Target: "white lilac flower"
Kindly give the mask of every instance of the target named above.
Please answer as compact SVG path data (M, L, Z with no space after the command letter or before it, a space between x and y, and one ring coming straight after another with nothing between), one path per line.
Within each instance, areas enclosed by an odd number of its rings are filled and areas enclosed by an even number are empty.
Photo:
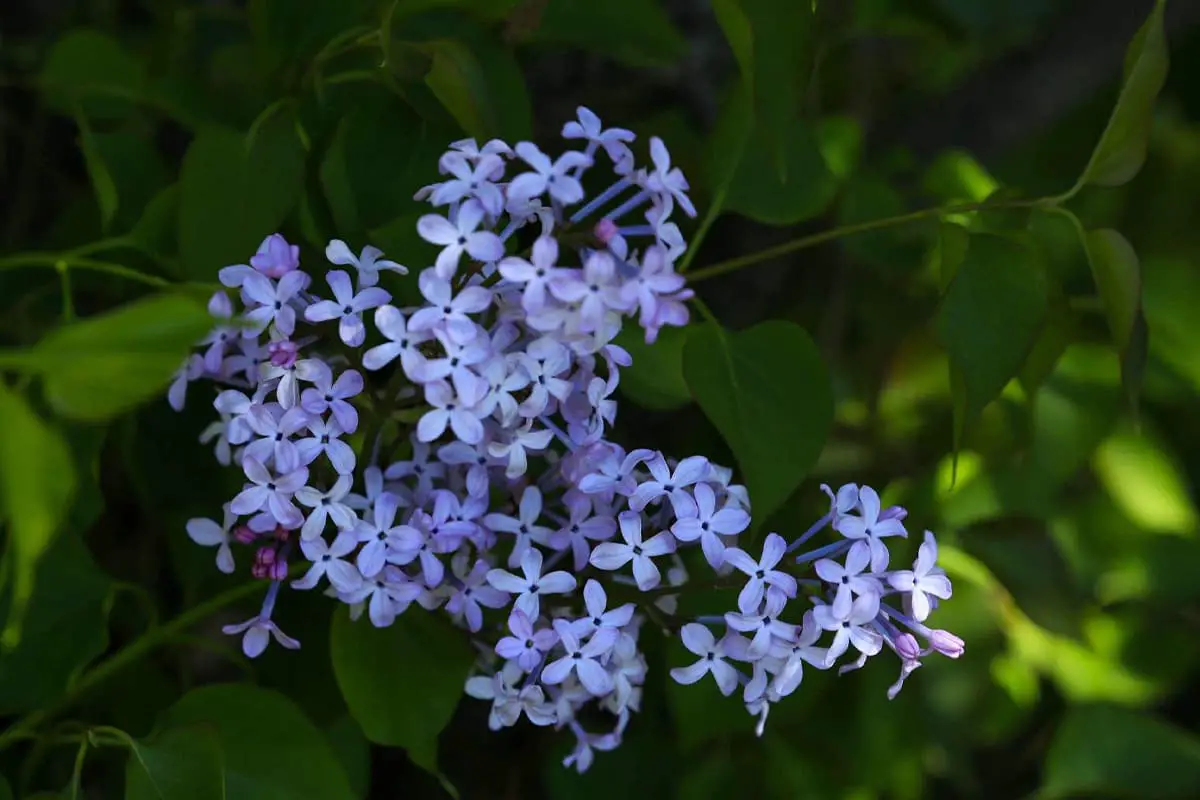
M354 267L358 276L358 287L363 288L378 285L380 271L387 270L403 275L409 274L407 268L393 261L382 258L384 252L370 245L364 246L359 256L355 257L345 242L339 239L332 239L326 247L325 254L328 261L337 265Z
M553 161L530 142L520 142L515 147L515 153L533 169L514 178L508 185L508 197L520 200L528 200L548 193L553 200L564 205L571 205L583 199L584 193L579 180L569 174L571 170L590 165L592 159L580 152L568 151Z
M728 506L716 509L716 494L707 483L701 482L694 485L691 493L677 492L670 496L676 519L670 530L677 540L685 542L700 541L705 558L714 569L720 567L723 562L725 547L720 536L736 535L744 531L750 525L750 515L744 510L735 506Z
M256 253L250 260L250 266L258 272L271 278L279 278L297 269L299 264L299 246L290 244L281 234L275 233L266 237L260 245Z
M257 337L271 324L282 337L290 337L294 331L296 310L291 303L300 291L306 287L309 281L308 275L297 270L286 273L276 283L258 272L246 274L241 289L245 296L256 305L245 314L247 325L242 335L249 338Z
M569 513L569 518L550 536L549 545L556 550L571 549L573 560L573 568L578 572L586 568L590 558L592 541L607 541L615 535L617 527L616 518L607 514L594 513L594 506L590 497L578 491L571 491L564 495L563 502Z
M532 620L520 610L513 610L509 617L508 628L512 635L501 638L495 646L495 652L503 658L515 660L525 672L533 672L543 660L546 653L558 643L559 637L554 630L547 628L535 631Z
M353 604L366 603L369 619L375 627L389 627L398 615L402 613L424 592L420 585L410 580L396 567L388 566L376 574L365 579L358 589L340 595L345 602Z
M242 648L245 655L250 658L255 658L263 653L271 637L281 646L288 649L299 649L300 643L282 632L276 624L269 618L265 619L260 616L256 616L241 623L223 626L222 632L228 635L244 634L242 642Z
M568 139L585 139L588 143L585 155L590 156L597 147L603 147L613 164L613 170L618 175L624 175L631 171L633 164L633 155L627 144L636 138L632 131L619 128L603 129L601 121L594 113L581 105L577 110L577 120L566 122L560 135Z
M659 194L665 201L676 201L688 216L696 217L696 210L686 193L689 188L689 184L679 168L672 168L669 153L660 137L651 137L649 141L651 158L655 169L648 173L646 179L646 189Z
M768 533L764 540L762 557L757 562L741 548L729 548L724 551L724 561L748 576L749 579L739 594L738 602L739 608L744 614L753 614L759 608L768 587L773 587L785 597L795 597L798 587L794 577L775 568L786 553L787 544L777 533Z
M887 547L880 539L891 536L906 536L906 532L899 519L881 516L880 500L876 491L868 486L862 486L857 493L861 515L844 514L837 521L833 527L846 538L855 540L855 548L869 548L871 572L882 572L887 568L889 557Z
M826 665L831 664L847 650L852 643L859 652L868 656L878 653L882 647L882 637L874 630L868 627L879 613L879 596L872 594L864 594L854 599L849 609L842 614L835 613L833 607L825 604L817 605L813 610L814 619L821 628L835 633L834 641L829 645Z
M557 718L552 704L546 701L542 687L534 685L522 687L518 686L524 673L515 663L511 662L505 668L491 676L476 676L468 679L464 692L473 698L492 701L493 706L489 715L489 728L494 731L515 725L523 712L534 725L544 726L554 724Z
M647 591L657 586L662 578L652 558L675 552L675 541L669 532L663 531L642 542L642 518L634 512L625 511L618 516L618 522L624 543L604 542L594 548L590 557L590 564L596 568L609 571L619 569L631 562L635 581L640 590Z
M543 557L540 551L535 548L529 548L520 562L523 576L519 577L505 570L494 569L489 572L487 577L488 581L494 588L518 596L513 607L522 611L531 619L536 619L540 613L540 596L550 594L564 594L573 591L576 585L576 578L563 570L542 574L543 564Z
M731 629L744 633L752 633L753 637L746 652L746 657L751 660L757 660L767 655L773 643L778 639L789 641L795 639L797 626L781 621L779 617L787 602L787 596L780 592L772 591L766 593L765 601L760 611L736 613L727 612L724 618L726 623Z
M231 533L238 517L231 510L229 504L224 504L222 522L219 526L215 521L204 518L193 518L186 523L186 531L193 541L203 546L217 546L216 565L220 571L227 574L233 573L235 568L234 558L230 546Z
M574 767L579 774L585 773L590 767L594 759L593 749L601 751L611 751L621 744L621 736L616 733L594 734L586 732L573 720L569 726L576 736L576 746L570 754L563 759L564 767Z
M183 362L174 375L168 390L168 403L176 411L182 411L185 406L186 392L188 383L198 379L204 374L204 359L198 354L190 354Z
M359 570L366 577L371 577L383 570L390 551L416 550L421 538L421 534L409 525L395 525L395 519L398 508L398 498L391 493L383 492L376 499L370 519L362 519L355 525L354 532L359 542L363 544L356 561Z
M436 458L429 444L413 438L411 458L395 462L388 466L383 475L386 480L393 481L409 478L416 479L416 496L424 497L432 493L436 481L444 480L446 475L445 465Z
M895 590L909 593L907 600L913 617L919 622L924 622L928 617L932 608L930 596L943 600L950 599L952 591L951 584L944 571L936 566L937 552L936 540L931 532L926 531L912 570L899 570L888 575L888 581Z
M618 295L624 309L630 311L637 309L639 313L639 323L646 328L654 321L660 306L667 297L683 288L685 279L673 271L673 265L667 257L664 249L658 246L651 246L644 252L641 268L633 278L623 284Z
M465 343L477 336L477 324L467 315L481 312L489 306L493 297L487 289L477 286L469 286L463 289L455 296L449 281L440 277L432 268L422 271L418 279L419 289L429 304L413 313L408 322L408 331L431 331L441 328L454 342Z
M367 287L356 293L347 272L339 270L333 270L327 273L326 279L334 296L334 300L321 300L310 305L304 310L305 320L316 323L335 319L339 320L339 336L342 342L351 347L358 347L365 341L366 329L361 317L362 312L382 306L391 300L391 294L376 286Z
M731 695L738 685L738 671L725 660L729 655L725 650L726 638L717 642L709 629L700 623L688 623L681 628L680 635L684 645L689 651L698 656L699 660L687 667L670 669L670 677L678 683L687 685L694 684L707 674L711 673L721 693L726 696Z
M336 418L331 416L327 421L320 418L311 419L307 427L312 436L296 441L296 450L303 464L310 465L322 454L326 455L330 464L339 475L346 475L352 473L356 464L356 456L350 445L338 438L344 433Z
M707 475L709 468L709 461L701 456L692 456L681 460L672 472L661 453L657 453L645 461L645 465L650 474L650 479L639 483L629 500L629 505L632 510L640 512L650 503L664 497L668 497L704 479Z
M230 504L231 511L239 515L246 515L265 510L280 524L287 528L297 528L303 523L303 516L292 502L294 493L306 484L308 479L308 469L303 467L278 475L272 475L261 463L252 458L246 458L243 463L244 471L251 484L237 495Z
M496 416L501 420L514 417L518 412L518 402L512 395L528 387L530 380L524 370L517 367L515 361L504 356L497 355L490 357L479 372L479 376L487 385L487 392L481 401L479 410L482 417Z
M417 437L419 441L428 443L440 438L448 426L456 437L467 444L475 444L482 440L484 432L477 408L486 389L482 384L472 384L466 388L474 394L460 396L450 384L443 381L433 381L425 385L425 398L432 408L421 417L417 426Z
M241 337L238 325L232 323L234 312L232 303L225 291L217 291L210 298L208 305L209 314L219 321L212 330L199 344L209 346L203 355L204 369L211 374L216 374L220 372L227 346Z
M522 493L516 517L498 513L487 514L483 519L483 523L493 531L511 534L516 538L507 562L510 567L515 567L521 564L525 555L534 543L548 546L553 529L538 524L543 505L541 491L535 486L526 486Z
M300 546L304 556L313 564L301 579L292 582L291 587L299 589L310 589L316 586L319 580L323 577L339 592L348 593L354 591L361 585L362 575L356 567L342 559L354 551L358 545L357 539L352 533L344 532L336 535L331 545L327 544L323 538L302 539Z
M440 331L435 335L446 354L442 357L426 359L414 376L415 380L422 383L449 378L459 396L470 396L481 395L479 384L484 380L473 369L492 356L487 336L478 336L466 342L455 342ZM485 400L487 387L484 385L482 396ZM488 416L481 409L480 416Z
M564 656L546 665L542 672L541 681L548 685L560 684L573 672L589 693L595 696L605 695L613 689L613 680L598 660L609 653L618 638L618 632L611 628L599 628L586 643L581 643L578 636L572 631L570 622L557 618L553 623L553 627L565 652Z
M523 286L522 305L531 314L543 309L547 299L547 289L552 281L566 276L567 272L557 266L559 250L557 240L550 236L541 236L534 243L530 259L513 256L504 258L496 265L502 277L514 284Z
M321 535L326 527L327 521L332 520L339 531L352 530L359 521L354 509L348 503L348 496L353 478L348 474L340 475L327 493L310 486L301 487L295 494L295 498L298 503L312 509L301 528L301 536L303 540L313 539Z
M481 606L494 609L502 608L509 603L509 595L487 584L487 575L491 566L485 561L481 559L476 561L469 572L464 572L458 568L456 563L452 562L452 569L457 579L457 583L452 590L445 607L448 613L462 616L468 630L476 633L482 628L483 622Z
M572 630L579 638L590 636L600 629L609 629L620 630L630 623L635 609L634 603L626 603L611 610L607 609L607 596L602 585L594 579L588 579L583 591L586 615L571 622Z
M803 677L803 664L806 663L818 669L825 669L829 662L827 649L815 646L823 631L816 621L812 610L805 612L798 634L794 641L775 640L770 651L770 655L783 661L775 674L771 687L779 697L790 695L799 687Z
M312 419L308 412L297 406L285 411L281 406L275 403L251 406L247 418L250 427L257 437L247 443L244 456L265 464L271 463L277 472L289 472L310 462L302 463L293 438L297 433L306 428Z
M434 271L439 278L448 281L457 271L461 257L464 253L474 260L485 263L496 261L504 256L504 244L494 232L478 229L485 215L485 207L476 199L467 199L459 208L453 220L434 214L422 216L417 223L417 231L423 240L443 247L436 260Z
M276 397L280 405L285 409L289 409L298 404L301 391L300 381L312 382L328 367L317 359L296 359L293 352L290 358L282 359L278 363L266 362L260 366L262 382L279 381L276 385Z
M357 370L349 369L342 372L336 380L332 380L332 371L326 368L313 378L313 387L302 390L299 405L312 415L323 415L327 412L331 413L343 432L350 435L358 429L358 411L348 400L360 394L364 387L362 375Z
M453 204L474 197L489 217L496 218L503 212L504 200L502 192L495 182L504 175L504 160L496 154L481 154L473 161L467 154L447 153L439 162L442 171L450 174L452 179L439 184L433 190L429 200L435 205L440 206Z
M604 251L591 251L585 259L582 269L561 270L549 283L549 290L557 298L565 302L579 304L578 318L580 331L593 332L599 329L607 315L623 306L620 296L620 285L616 278L616 268L612 255Z
M871 594L882 595L882 586L876 577L862 574L869 564L870 554L868 548L855 548L851 547L847 554L844 566L833 559L819 559L814 564L814 570L820 578L834 587L835 595L832 605L834 615L845 617L855 595Z
M431 332L411 330L402 312L390 305L383 305L376 310L374 318L376 327L390 341L367 350L363 355L363 366L368 370L379 370L399 356L404 374L411 378L419 373L425 359L418 349L419 345L433 338Z
M527 469L527 451L540 452L548 447L553 438L553 431L546 429L534 430L532 418L521 427L507 432L507 440L491 442L488 446L488 453L497 459L504 459L507 465L505 472L506 477L514 479L524 475Z

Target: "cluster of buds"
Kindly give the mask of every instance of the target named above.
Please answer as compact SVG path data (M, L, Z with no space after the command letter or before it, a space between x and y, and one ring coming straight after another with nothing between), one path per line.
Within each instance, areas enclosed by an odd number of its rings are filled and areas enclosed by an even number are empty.
M686 324L691 293L673 267L686 245L671 217L676 208L694 216L686 181L659 138L650 139L651 166L637 168L626 129L606 129L583 107L562 135L580 146L551 159L531 143L456 141L438 163L446 179L416 194L440 211L419 218L419 236L442 249L417 278L422 305L397 309L380 275L409 270L368 246L357 255L340 239L326 247L328 296L299 265L299 248L273 233L247 264L224 267L210 309L220 323L181 368L168 399L181 408L190 381L207 378L220 386L213 404L220 417L202 435L221 463L244 471L246 487L226 504L222 522L195 518L186 526L193 541L217 547L217 568L234 572L233 543L255 548L251 573L270 582L259 614L225 631L242 635L246 655L258 656L272 639L287 648L300 646L271 620L280 589L321 590L380 628L406 613L445 612L484 652L464 691L493 705L489 724L498 730L520 720L571 731L577 743L566 763L585 771L596 751L615 748L639 703L647 669L638 638L650 613L700 658L670 673L681 684L711 675L726 696L738 688L761 733L770 706L797 689L804 664L827 670L853 649L852 670L886 647L901 658L901 683L929 652L959 656L963 642L924 623L950 589L928 532L912 570L888 571L887 538L906 536L901 508L882 509L875 490L850 484L831 494L831 512L792 542L770 532L756 557L738 544L751 526L749 498L730 471L698 455L677 460L647 449L628 450L607 438L617 412L616 388L631 356L612 341L627 319L635 319L651 343L662 326ZM718 618L681 619L677 600L699 568L724 584L745 579L735 609ZM613 170L612 183L589 199L580 179L601 160ZM580 712L588 705L609 712L613 723L601 732L584 729ZM839 535L834 543L796 554L813 535L829 526ZM287 584L289 558L304 558L308 572ZM609 603L615 594L638 602Z

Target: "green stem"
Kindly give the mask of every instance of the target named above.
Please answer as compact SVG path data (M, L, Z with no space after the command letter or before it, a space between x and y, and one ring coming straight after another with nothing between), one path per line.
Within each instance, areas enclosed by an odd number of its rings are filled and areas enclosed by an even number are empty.
M170 281L157 276L149 275L127 267L109 262L67 254L39 253L25 253L0 259L0 270L28 267L45 267L61 270L69 268L88 270L107 274L156 287L166 287L171 285Z
M688 282L693 283L741 269L754 264L851 235L903 225L950 214L1011 208L1052 207L1056 204L1056 198L991 203L984 202L927 208L901 215L843 226L800 238L753 253L731 259L700 269L688 276Z
M20 739L28 738L33 730L71 705L82 695L126 667L134 663L161 645L171 640L180 632L198 623L225 607L264 588L264 583L256 580L233 588L182 614L163 626L151 629L112 656L84 674L53 704L29 713L0 734L0 751Z

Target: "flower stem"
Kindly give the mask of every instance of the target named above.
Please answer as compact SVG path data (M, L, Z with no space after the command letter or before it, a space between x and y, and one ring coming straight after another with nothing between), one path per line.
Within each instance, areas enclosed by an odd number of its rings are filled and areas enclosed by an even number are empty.
M753 253L731 259L702 268L688 275L688 282L693 283L727 273L790 253L856 234L903 225L949 214L1001 209L1042 207L1049 208L1057 204L1057 198L1042 198L1033 200L1010 201L991 203L983 202L927 208L901 215L843 226L800 238Z
M236 586L183 613L164 625L151 629L80 677L57 702L29 713L0 734L0 751L22 739L29 738L33 730L71 705L83 694L121 670L137 661L184 630L196 624L225 607L263 588L263 582L256 580Z
M117 264L69 254L60 255L49 253L24 253L5 258L0 258L0 270L27 267L47 267L63 271L69 268L87 270L104 273L156 287L166 287L172 285L170 281L160 277L148 274Z

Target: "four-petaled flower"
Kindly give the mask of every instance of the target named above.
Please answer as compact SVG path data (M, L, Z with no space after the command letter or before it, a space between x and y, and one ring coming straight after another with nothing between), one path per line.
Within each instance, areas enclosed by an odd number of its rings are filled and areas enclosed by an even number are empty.
M365 341L366 329L361 317L363 311L379 307L391 300L390 293L375 286L367 287L356 293L347 272L332 269L327 275L327 281L334 295L335 300L323 300L308 306L305 310L305 318L310 322L320 322L335 319L339 319L339 338L349 347L358 347Z
M299 589L312 589L322 577L326 577L331 585L338 591L344 593L356 590L361 584L362 576L358 568L342 559L357 549L358 543L357 539L352 533L343 532L336 535L331 545L327 544L323 538L302 539L300 545L302 551L306 558L313 563L307 573L300 579L292 582L293 587Z
M536 548L529 548L524 555L521 562L523 577L519 577L505 570L493 569L488 573L487 580L495 588L508 593L518 595L513 607L523 612L531 619L536 619L540 613L540 596L550 594L563 594L571 592L576 587L576 577L564 571L556 571L542 575L543 561L542 553Z
M387 270L403 275L409 274L407 268L393 261L382 258L383 252L374 246L368 245L363 248L360 256L355 257L345 242L339 239L333 239L327 246L325 252L326 257L332 264L355 267L358 274L358 285L362 288L378 285L380 271Z
M764 540L762 558L757 562L741 548L729 548L724 551L724 561L750 577L738 597L739 609L745 614L754 614L761 603L768 586L773 587L788 598L795 597L798 588L796 580L792 575L775 569L786 553L787 545L781 536L775 533L769 533Z
M611 628L602 628L596 631L585 644L581 644L568 621L556 618L553 623L553 627L566 654L557 660L546 665L542 673L541 680L548 685L561 684L573 671L586 690L594 696L603 696L612 690L614 681L599 661L612 649L618 638L618 631Z
M460 207L453 221L436 214L423 215L417 222L418 233L424 240L443 247L436 260L434 269L437 276L444 280L449 280L457 270L461 256L465 253L475 260L486 263L495 261L504 256L504 244L494 232L478 229L485 215L484 207L478 199L468 199Z
M679 632L685 648L701 658L689 666L670 670L671 678L681 684L689 685L697 682L706 674L711 673L722 694L728 697L738 686L738 671L724 659L729 655L725 649L727 639L716 641L708 628L698 623L689 623L684 625Z
M523 670L530 673L541 663L546 653L557 643L559 638L555 631L548 628L534 631L533 622L525 613L515 608L508 619L508 626L512 635L501 638L495 646L495 652L503 658L516 660Z
M933 533L926 531L912 570L901 570L893 572L888 576L888 581L894 589L909 593L908 600L912 615L918 622L923 622L927 619L932 608L929 596L944 600L951 598L952 588L950 582L941 568L936 566L937 546Z
M598 545L591 552L590 563L598 569L607 570L619 569L632 561L634 578L639 589L646 592L660 584L661 575L652 558L675 552L675 541L669 532L663 531L642 542L642 518L636 513L626 511L618 516L619 528L625 543L605 542Z

